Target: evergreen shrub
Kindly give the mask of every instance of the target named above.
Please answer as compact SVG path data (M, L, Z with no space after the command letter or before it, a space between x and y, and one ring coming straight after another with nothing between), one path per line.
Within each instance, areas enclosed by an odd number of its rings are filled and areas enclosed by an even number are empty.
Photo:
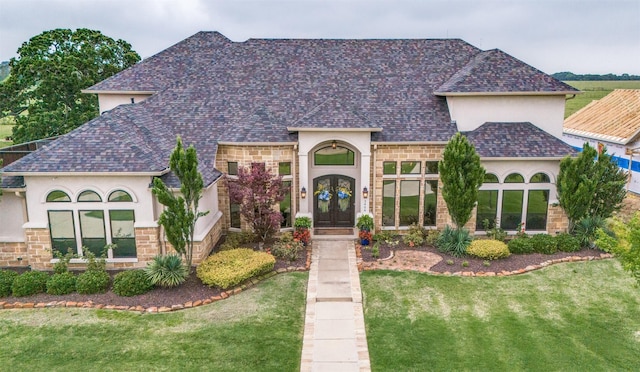
M467 253L473 256L485 259L491 260L509 257L510 253L507 244L497 240L489 239L484 239L482 240L473 240L467 249Z
M527 235L513 239L508 242L508 248L511 253L516 254L525 254L534 253L534 248L530 238Z
M128 297L143 294L153 289L153 284L144 270L138 269L136 270L130 270L121 272L115 275L113 283L113 292L120 296L126 296Z
M553 236L546 234L536 234L531 237L530 241L533 247L534 252L545 254L553 254L557 252L557 240Z
M562 252L573 252L577 251L581 249L580 242L577 238L567 233L562 233L555 236L555 238L557 245L557 249Z
M5 297L11 295L12 291L12 286L15 279L18 275L18 273L14 271L10 270L0 270L0 297Z
M21 274L15 278L12 287L13 296L20 297L46 292L46 284L49 276L46 272L36 271L29 271Z
M165 287L175 287L185 282L189 274L189 270L183 263L181 256L174 254L167 255L157 255L147 266L144 270L152 285L159 285Z
M76 276L68 271L56 273L47 280L46 287L46 293L54 295L63 295L71 293L75 291L76 287Z
M245 248L240 248L217 253L209 257L196 268L197 275L204 284L214 287L225 289L235 286L253 277L267 273L273 270L275 263L275 258L270 254L263 252L258 252Z

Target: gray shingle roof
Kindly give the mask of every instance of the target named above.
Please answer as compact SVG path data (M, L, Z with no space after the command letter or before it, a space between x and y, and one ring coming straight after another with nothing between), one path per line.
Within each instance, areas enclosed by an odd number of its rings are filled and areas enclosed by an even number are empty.
M373 141L448 141L457 129L450 117L445 97L434 95L435 91L448 84L454 89L467 84L492 90L531 89L556 92L562 84L500 51L483 52L463 41L455 39L377 40L312 40L290 39L275 40L253 39L240 43L232 42L217 32L201 32L90 88L94 91L158 91L155 95L138 104L121 106L93 120L46 147L6 167L5 172L148 172L160 175L165 169L177 135L181 135L185 143L196 146L205 183L213 182L220 174L214 167L218 142L296 142L298 133L289 133L287 127L324 128L352 127L368 129L382 128L381 132L372 133ZM520 87L523 79L537 83Z
M3 176L1 179L0 188L7 189L18 189L23 188L25 187L24 178L21 176Z
M578 90L530 66L498 49L494 49L479 53L467 63L467 65L454 74L450 79L437 89L438 93L449 93L490 92L494 93L501 92L579 92Z
M474 131L464 133L469 140L475 147L477 152L481 158L560 158L575 154L576 152L573 148L561 140L553 136L528 122L486 122Z

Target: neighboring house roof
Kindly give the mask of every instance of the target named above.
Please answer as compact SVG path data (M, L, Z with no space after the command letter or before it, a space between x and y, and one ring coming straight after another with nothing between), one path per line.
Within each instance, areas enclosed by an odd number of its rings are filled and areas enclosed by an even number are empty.
M471 93L533 93L537 94L554 93L574 94L580 91L534 68L498 49L494 49L477 53L467 64L437 89L435 94L448 95Z
M599 100L595 100L564 120L564 133L599 140L625 145L630 143L640 138L640 89L617 89Z
M0 188L5 189L21 189L25 187L24 178L21 176L1 176Z
M456 90L477 73L475 89L509 92L515 89L537 89L538 93L562 94L565 85L499 51L482 52L466 42L456 39L366 40L251 39L240 43L232 42L217 32L201 32L88 89L93 92L124 92L157 91L154 95L139 104L119 106L64 136L42 150L34 153L5 168L5 172L17 174L57 172L114 172L164 174L177 135L181 135L186 145L193 144L197 150L206 184L212 182L221 174L214 168L218 143L297 143L297 130L327 130L348 127L372 132L372 140L378 142L446 142L458 130L450 117L445 97L434 95L437 89L448 84ZM520 86L518 79L540 83Z
M517 123L509 122L488 122L473 131L464 133L471 143L473 144L481 158L562 158L568 155L577 153L573 148L559 139L542 130L529 122L521 122Z

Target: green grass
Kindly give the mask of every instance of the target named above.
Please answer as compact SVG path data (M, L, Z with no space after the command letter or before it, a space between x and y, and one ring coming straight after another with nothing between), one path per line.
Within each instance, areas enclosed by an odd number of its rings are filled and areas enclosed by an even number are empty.
M566 101L565 118L569 116L588 104L593 100L598 100L605 96L615 89L640 89L640 81L566 81L564 82L584 92L571 99Z
M12 135L12 131L13 125L1 124L0 125L0 148L12 145L14 143L10 141L5 141L5 138L10 136Z
M167 314L142 314L103 310L58 308L29 310L0 310L0 344L3 350L0 354L0 366L6 371L35 370L66 371L73 370L128 371L154 370L181 371L298 371L300 365L307 273L290 273L276 276L251 289L214 304Z
M628 371L640 369L640 292L629 275L623 271L616 260L607 260L556 265L520 276L475 278L463 277L442 277L410 272L367 271L360 274L364 296L365 320L372 370L379 371L473 370L484 371Z

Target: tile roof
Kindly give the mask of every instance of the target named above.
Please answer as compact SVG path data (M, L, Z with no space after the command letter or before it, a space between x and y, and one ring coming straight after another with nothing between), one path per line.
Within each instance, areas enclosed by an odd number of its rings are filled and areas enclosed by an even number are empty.
M477 152L481 158L562 158L568 155L572 155L577 152L569 145L532 124L528 122L488 122L473 131L463 133L475 147Z
M640 89L617 89L599 100L595 100L569 117L564 121L564 133L627 145L640 137Z
M437 89L455 80L456 86L466 84L470 73L480 73L476 82L486 80L487 89L510 91L520 78L529 73L535 75L528 80L549 82L530 87L556 93L560 83L499 51L483 52L459 39L355 40L252 39L239 43L230 41L217 32L201 32L92 87L88 91L158 91L153 96L138 104L120 106L93 120L42 149L6 167L5 172L150 172L159 175L164 172L177 135L181 135L186 144L193 144L198 152L201 170L208 185L220 175L215 169L217 142L297 142L297 133L288 132L289 127L320 128L338 128L346 126L365 129L382 128L381 132L372 132L372 140L399 142L446 142L458 130L450 117L445 97L434 95ZM490 63L507 64L504 68L488 69ZM516 74L511 69L515 64L518 68Z
M488 92L492 93L513 92L563 92L567 93L578 92L578 90L534 68L498 49L494 49L478 53L468 63L441 86L437 90L437 94L456 93L469 93Z
M21 176L2 176L1 179L0 188L5 189L17 189L24 188L25 186L24 178Z

